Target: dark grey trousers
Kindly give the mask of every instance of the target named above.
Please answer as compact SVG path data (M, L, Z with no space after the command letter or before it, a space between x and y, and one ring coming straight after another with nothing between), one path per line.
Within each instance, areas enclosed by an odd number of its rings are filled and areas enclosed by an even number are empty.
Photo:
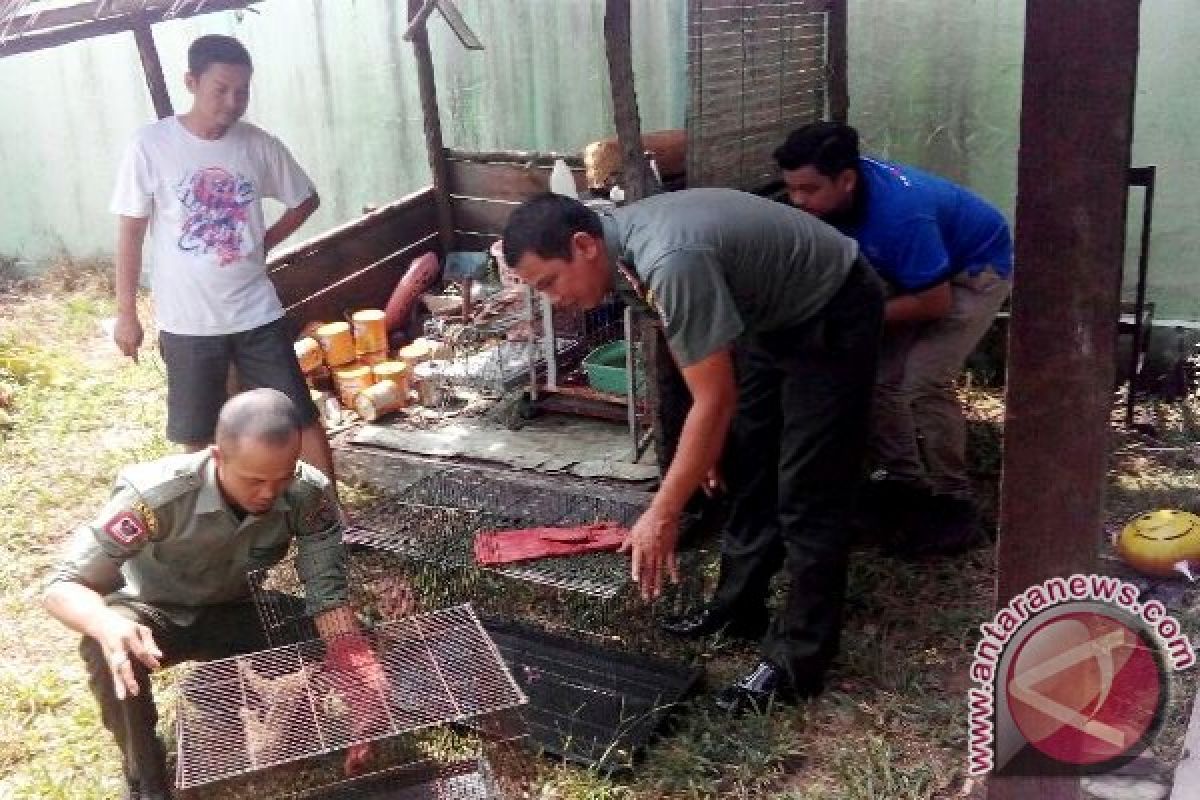
M126 778L147 790L167 790L174 784L166 773L165 754L155 731L158 715L152 694L148 670L135 660L133 664L139 687L138 695L118 700L115 693L113 676L104 652L96 640L85 636L80 643L80 653L86 665L90 688L99 706L103 723L113 736L122 754ZM262 649L268 646L253 604L249 602L210 606L201 610L193 623L185 626L176 624L163 612L145 604L131 602L125 597L115 595L108 598L109 607L149 628L164 657L161 663L168 666L191 660L210 660Z
M881 335L883 296L881 284L868 264L860 258L841 289L818 315L797 328L765 334L734 349L740 400L721 469L730 493L730 514L722 536L720 578L712 604L750 624L765 616L770 578L783 566L791 584L782 610L771 620L761 647L764 658L785 671L798 691L819 691L839 643L850 537L848 519L864 472L872 394Z

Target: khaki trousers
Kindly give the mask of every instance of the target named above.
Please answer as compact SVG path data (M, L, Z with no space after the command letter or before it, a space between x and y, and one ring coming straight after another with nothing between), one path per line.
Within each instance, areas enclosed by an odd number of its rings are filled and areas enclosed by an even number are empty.
M919 484L938 494L969 496L971 491L965 459L966 425L955 391L955 384L967 357L982 338L1009 293L1011 283L988 268L973 277L962 273L951 280L952 306L949 314L940 320L886 326L881 352L873 406L872 449L877 468L885 470L889 478Z

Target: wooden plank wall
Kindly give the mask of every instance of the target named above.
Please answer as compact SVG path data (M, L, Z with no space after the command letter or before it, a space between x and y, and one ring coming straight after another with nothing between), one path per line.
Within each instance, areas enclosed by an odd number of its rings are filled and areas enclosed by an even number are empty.
M351 310L367 307L382 308L397 283L415 257L427 251L439 251L435 196L431 186L278 254L269 261L268 269L288 316L298 328L309 322L341 319Z
M508 218L517 205L530 196L549 190L549 177L555 159L561 156L571 168L581 198L586 196L587 189L581 160L576 156L522 152L476 153L461 151L448 151L448 183L451 201L456 248L462 250L485 250L499 237Z
M825 117L827 77L826 65L828 0L760 0L754 3L738 3L727 0L688 0L688 69L690 89L688 120L688 186L727 186L754 191L776 179L777 169L771 154L792 129Z

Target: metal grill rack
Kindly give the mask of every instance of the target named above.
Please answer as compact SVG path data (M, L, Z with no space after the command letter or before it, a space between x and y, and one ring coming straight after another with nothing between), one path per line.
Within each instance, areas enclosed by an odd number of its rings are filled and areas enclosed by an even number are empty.
M336 671L325 664L326 644L318 638L263 651L198 664L183 678L177 703L177 785L184 790L282 764L337 751L358 743L409 734L449 723L469 723L491 731L502 727L493 719L527 702L472 609L464 605L384 623L369 633L369 641L382 669L383 683L377 686L355 674Z

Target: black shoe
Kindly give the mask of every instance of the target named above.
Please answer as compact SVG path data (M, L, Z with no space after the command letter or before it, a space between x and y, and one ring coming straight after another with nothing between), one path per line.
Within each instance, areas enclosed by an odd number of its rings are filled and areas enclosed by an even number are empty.
M975 503L968 497L949 495L931 495L924 512L906 533L904 538L895 549L894 554L903 558L917 559L926 557L959 555L986 544L987 538L981 528Z
M789 682L783 670L766 661L762 661L754 669L717 694L714 703L720 709L731 714L741 714L746 712L765 713L772 704L789 704L799 700L813 697L820 693L823 687L819 679L803 687L796 687Z
M734 614L724 609L709 604L700 608L676 617L668 617L659 622L660 629L674 636L693 639L720 633L728 637L759 641L765 635L768 621L765 611L750 622L743 614Z
M868 481L862 490L861 501L853 515L853 524L860 543L878 545L887 548L894 545L894 541L923 516L932 494L923 486L907 481L885 477Z

